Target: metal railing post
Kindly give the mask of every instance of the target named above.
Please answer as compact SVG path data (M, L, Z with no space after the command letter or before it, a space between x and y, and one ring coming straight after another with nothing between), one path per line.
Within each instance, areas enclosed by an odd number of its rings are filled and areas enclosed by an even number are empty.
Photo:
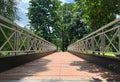
M27 42L26 40L27 44L27 54L29 54L30 42L30 38L28 34L27 37Z
M19 46L18 43L18 29L19 28L15 27L16 28L15 32L14 45L14 50L16 51L15 54L16 55L17 55L18 47Z
M100 53L101 51L104 56L105 52L105 37L104 33L100 35L101 41L101 43L100 47L101 45L100 51Z
M92 48L91 46L93 53L94 54L95 54L94 50L95 52L95 46L94 37L91 38L91 42Z
M88 40L86 40L85 43L85 52L88 53Z
M81 43L79 41L76 47L77 47L77 52L80 52L81 50Z
M84 53L85 51L85 41L82 42L82 47L81 48Z

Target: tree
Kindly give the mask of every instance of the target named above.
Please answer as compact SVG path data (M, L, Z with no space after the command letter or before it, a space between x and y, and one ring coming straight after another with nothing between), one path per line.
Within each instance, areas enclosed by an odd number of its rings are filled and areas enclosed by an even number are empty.
M66 51L67 49L68 44L69 46L69 34L68 36L69 32L68 34L69 25L73 16L72 11L74 7L74 4L72 3L66 3L62 5L60 9L61 17L62 17L61 22L61 33L62 37L61 35L62 43L62 51Z
M86 30L85 30L87 26L86 25L82 20L83 20L82 17L82 11L79 11L75 8L79 6L76 5L76 3L66 3L64 4L63 4L60 11L61 11L62 19L61 27L62 31L61 30L62 36L62 51L66 51L67 50L67 46L70 44L83 37L86 32Z
M85 33L86 25L83 23L82 18L82 12L76 9L78 8L75 7L80 7L74 3L66 3L61 5L61 2L58 0L46 0L48 1L42 0L31 0L28 14L28 18L30 19L30 25L32 30L34 30L35 34L36 34L46 39L47 40L52 42L56 44L59 48L60 49L62 49L62 51L66 51L67 50L67 46L74 41L78 39L82 38Z
M0 0L0 15L1 15L7 18L12 21L16 20L17 19L18 21L19 17L17 14L17 1L15 0Z
M33 31L34 29L35 34L36 34L46 39L47 40L52 42L52 37L54 37L52 33L54 32L55 28L57 28L59 26L58 23L59 19L58 12L59 7L61 3L59 0L31 0L30 3L29 11L28 13L28 17L30 20L30 25L32 29Z
M75 12L71 22L69 26L69 37L70 43L72 43L79 39L83 38L87 33L87 26L84 22L82 17L81 12Z
M102 26L107 24L108 23L112 21L116 18L116 14L120 14L120 10L119 12L120 6L120 0L82 0L83 7L82 7L84 11L85 12L83 16L85 21L85 23L86 21L91 31L95 31L96 30ZM76 0L76 2L81 2L78 0Z
M83 14L82 18L83 17L85 22L86 22L88 26L87 31L89 33L94 31L107 24L115 19L117 14L119 15L120 13L120 0L75 0L77 4L78 3L80 5L75 8L78 9L80 12L81 10L85 12ZM113 37L114 31L112 31L109 35L108 33L108 37L111 38ZM113 40L113 45L114 43L116 47L118 45L116 41L117 40L116 38L114 42ZM115 50L114 48L110 46L109 48L111 51L115 51ZM108 41L104 42L107 44L110 42Z
M74 5L75 3L73 10L74 14L73 12L73 18L72 16L71 22L69 26L69 33L70 39L70 43L72 43L79 39L83 38L87 33L87 28L88 30L87 25L88 24L84 23L82 15L83 16L84 15L83 4L80 0L75 0L75 1Z

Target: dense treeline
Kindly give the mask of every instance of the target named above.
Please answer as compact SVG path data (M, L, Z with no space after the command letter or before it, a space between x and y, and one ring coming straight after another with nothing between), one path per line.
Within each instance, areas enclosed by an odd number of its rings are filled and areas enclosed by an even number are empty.
M17 6L18 2L17 1L19 0L0 0L0 15L1 15L7 18L12 21L19 19L19 16L17 14Z
M83 34L85 34L86 30L85 30L87 26L84 23L82 19L82 15L81 11L77 10L76 9L76 3L69 3L61 4L60 0L31 0L30 3L29 11L28 16L30 20L30 24L31 28L34 32L36 34L44 38L49 41L53 42L54 43L63 51L67 50L67 46L71 43L83 37Z
M29 11L28 16L30 20L30 24L31 28L34 32L35 33L44 38L56 44L63 51L65 51L70 43L72 43L93 31L110 22L115 19L117 13L118 14L119 14L120 2L119 0L75 0L75 2L73 3L69 3L61 4L60 0L31 0L30 3Z
M83 17L85 22L86 22L89 27L89 31L94 31L104 25L112 21L117 17L115 16L120 14L120 0L81 0L76 0L77 3L81 3L81 1L82 1L81 9L83 9L84 13Z
M83 37L91 32L96 30L102 26L110 22L116 18L117 17L115 16L120 14L120 0L76 0L72 3L67 3L63 4L60 0L30 0L29 5L30 5L28 9L29 10L28 14L27 14L30 21L30 27L31 31L38 35L38 36L42 37L58 46L59 50L66 51L68 45ZM6 17L12 21L13 21L19 18L16 13L17 11L17 6L16 8L17 3L16 0L0 0L0 14ZM3 42L5 40L0 40L1 41ZM8 33L7 30L6 32ZM2 35L1 33L0 36Z

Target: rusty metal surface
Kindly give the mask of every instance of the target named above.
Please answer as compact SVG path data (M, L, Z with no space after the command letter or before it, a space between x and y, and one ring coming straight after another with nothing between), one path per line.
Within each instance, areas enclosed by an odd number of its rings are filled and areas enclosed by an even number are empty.
M44 79L48 80L48 82L51 81L59 82L60 81L65 81L65 80L69 82L70 81L74 82L77 81L92 81L90 82L97 81L108 81L115 80L113 81L119 80L120 82L120 75L119 75L101 67L83 59L76 56L70 53L66 52L60 52L58 53L54 53L45 57L36 60L20 66L4 72L2 73L0 73L0 79L11 80L43 80L44 82Z

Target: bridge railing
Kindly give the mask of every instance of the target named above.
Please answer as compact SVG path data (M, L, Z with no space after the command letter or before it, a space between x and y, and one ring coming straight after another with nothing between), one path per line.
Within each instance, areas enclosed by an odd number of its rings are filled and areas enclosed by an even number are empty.
M83 37L83 38L68 46L68 51L74 52L87 53L96 54L100 54L104 55L107 54L112 56L113 54L115 55L119 55L120 53L120 19L117 19L108 24L93 32L85 37Z
M0 16L0 56L13 55L25 54L38 53L45 52L56 51L57 49L57 47L53 44L38 36L32 33L25 29L10 21L2 16Z

